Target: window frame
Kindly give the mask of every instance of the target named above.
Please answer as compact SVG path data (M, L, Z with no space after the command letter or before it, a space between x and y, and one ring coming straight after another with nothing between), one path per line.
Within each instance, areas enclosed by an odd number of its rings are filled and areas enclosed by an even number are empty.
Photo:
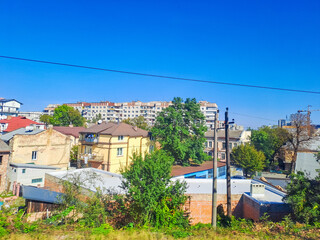
M34 160L37 160L37 151L32 151L32 158L30 159Z
M118 157L123 156L123 148L117 148L117 155Z

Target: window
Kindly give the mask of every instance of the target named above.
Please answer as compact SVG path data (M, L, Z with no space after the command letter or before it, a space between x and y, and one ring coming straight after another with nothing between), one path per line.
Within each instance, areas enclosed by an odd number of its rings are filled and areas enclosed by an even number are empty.
M226 143L224 141L223 144L222 149L226 149Z
M37 179L32 179L32 183L38 183L42 182L42 178L35 178Z
M2 165L2 162L3 156L0 156L0 165Z
M117 148L117 156L123 156L123 148Z
M209 148L212 148L212 141L207 142L209 143Z
M26 173L26 169L22 169L22 173Z
M221 159L224 160L226 158L225 153L221 153Z
M37 160L37 151L32 151L32 160Z
M124 139L124 137L122 136L118 136L118 141L123 141Z
M237 147L239 145L236 143L234 143L234 147Z

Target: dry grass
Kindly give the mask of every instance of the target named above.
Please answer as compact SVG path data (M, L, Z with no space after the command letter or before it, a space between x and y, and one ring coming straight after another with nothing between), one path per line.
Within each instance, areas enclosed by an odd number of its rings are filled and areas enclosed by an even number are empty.
M145 230L136 230L132 231L118 230L112 232L107 235L93 235L89 232L70 231L66 230L47 230L41 233L17 234L11 234L4 238L10 240L36 240L49 239L62 240L66 239L83 240L102 240L106 239L111 240L171 240L176 239L172 236L161 232L153 232ZM236 231L226 230L222 231L215 231L206 229L208 230L202 230L194 231L192 236L187 237L183 239L189 240L206 239L224 240L263 239L275 239L280 240L284 239L286 240L303 239L313 240L320 239L319 231L311 232L305 234L299 235L289 235L280 233L278 234L265 232L261 231L262 232L243 233Z

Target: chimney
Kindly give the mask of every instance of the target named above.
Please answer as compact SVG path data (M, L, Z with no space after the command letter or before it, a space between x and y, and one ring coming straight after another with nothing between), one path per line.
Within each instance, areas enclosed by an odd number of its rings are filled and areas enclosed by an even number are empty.
M250 195L254 198L264 197L265 193L265 185L263 184L257 183L259 184L251 184L250 191Z
M138 129L138 127L137 126L133 126L133 128L136 132Z

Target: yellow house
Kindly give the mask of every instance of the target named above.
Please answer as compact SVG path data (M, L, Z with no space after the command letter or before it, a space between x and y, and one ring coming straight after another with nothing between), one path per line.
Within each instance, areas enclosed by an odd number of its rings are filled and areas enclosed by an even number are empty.
M52 166L64 169L68 168L69 164L70 156L71 142L70 137L63 134L51 128L46 130L26 128L21 128L1 136L1 139L9 144L11 152L10 159L9 158L10 163L26 163L31 164Z
M149 152L152 147L148 131L123 123L107 123L103 122L87 129L80 133L80 158L91 167L92 167L112 172L119 172L120 169L129 165L130 164L133 153L140 153L143 155L147 152Z

